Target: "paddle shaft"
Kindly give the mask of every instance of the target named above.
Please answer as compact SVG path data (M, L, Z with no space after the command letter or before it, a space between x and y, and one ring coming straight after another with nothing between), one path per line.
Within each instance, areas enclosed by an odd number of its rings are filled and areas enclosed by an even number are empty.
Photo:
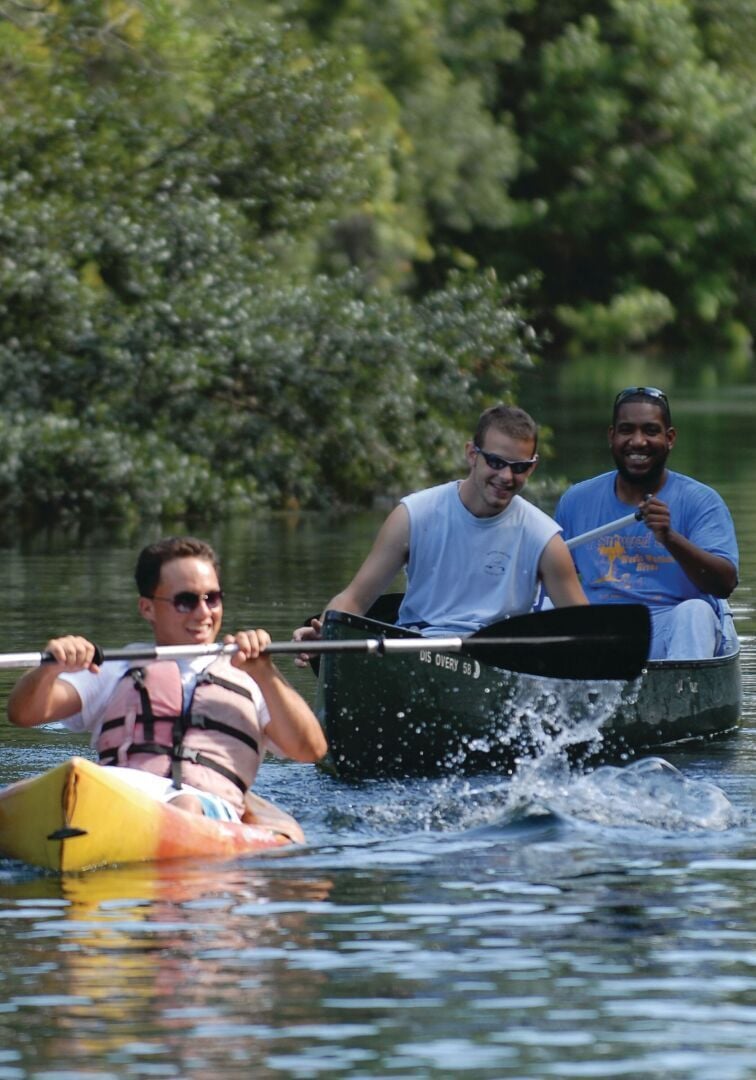
M575 636L562 634L536 637L514 636L510 637L466 638L455 636L416 638L369 638L349 640L320 640L272 642L262 651L265 655L338 652L353 652L377 655L385 655L425 651L438 652L457 652L470 649L526 645L530 646L564 644L575 640ZM239 651L237 645L210 644L178 646L136 646L117 649L98 649L95 658L97 663L123 661L191 659L202 655L232 655ZM49 652L29 652L25 653L0 654L0 670L30 668L55 661ZM609 636L598 635L581 635L581 640L608 641Z
M641 519L642 515L640 509L634 512L611 522L588 531L566 541L567 548L572 549L585 543L596 537L625 527Z
M467 637L449 634L442 636L394 635L385 633L380 623L343 613L329 612L325 623L328 631L329 616L355 620L354 630L367 636L351 638L351 633L334 635L327 632L322 639L268 643L263 654L366 653L376 655L415 653L425 662L431 654L466 653L488 665L519 673L566 679L631 679L640 674L647 657L650 638L649 610L643 605L614 604L567 607L517 616L487 626ZM197 645L139 645L111 650L97 649L93 662L124 661L177 660L206 655L229 655L239 651L236 644L208 644ZM33 667L53 660L46 652L0 656L0 668Z

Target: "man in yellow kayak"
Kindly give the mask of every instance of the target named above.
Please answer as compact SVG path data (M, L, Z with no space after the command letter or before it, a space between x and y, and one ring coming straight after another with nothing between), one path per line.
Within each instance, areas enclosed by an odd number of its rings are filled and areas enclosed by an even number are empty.
M96 664L94 643L74 634L49 640L44 650L54 658L25 674L11 692L7 707L11 723L25 728L60 720L73 731L89 731L101 764L120 767L123 777L136 782L135 769L142 774L139 784L162 800L188 811L233 821L250 818L249 792L267 747L274 753L301 762L316 762L328 750L323 732L311 709L262 650L271 642L267 631L255 628L224 636L224 643L238 646L232 655L193 655L190 659L153 661L134 667L127 660ZM212 645L219 634L223 610L218 558L210 545L191 537L171 537L142 549L136 567L139 612L151 626L156 646Z

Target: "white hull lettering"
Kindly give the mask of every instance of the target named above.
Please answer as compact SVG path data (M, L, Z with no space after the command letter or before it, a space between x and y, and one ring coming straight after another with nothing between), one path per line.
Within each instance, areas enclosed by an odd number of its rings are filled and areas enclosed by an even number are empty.
M443 667L455 672L457 671L459 664L459 659L456 657L448 656L440 653L436 655L435 661L436 666Z
M461 659L438 653L434 653L430 650L421 650L418 654L419 661L423 663L432 664L475 679L479 678L481 670L478 661L465 658Z

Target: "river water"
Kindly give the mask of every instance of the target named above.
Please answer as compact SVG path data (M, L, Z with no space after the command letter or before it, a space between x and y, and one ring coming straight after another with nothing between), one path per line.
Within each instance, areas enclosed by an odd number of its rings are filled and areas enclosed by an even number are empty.
M756 1076L756 835L753 807L756 790L756 515L751 478L756 472L755 398L741 392L678 401L673 408L680 437L673 464L718 487L733 511L742 552L741 582L733 604L743 645L745 705L741 732L720 742L584 775L565 773L557 755L510 780L494 776L348 785L312 767L270 761L263 768L258 789L296 814L308 835L308 846L273 857L102 870L61 878L0 860L0 1080L133 1077L374 1078L673 1078L677 1080L743 1080ZM75 629L108 646L141 636L130 577L136 552L158 529L78 535L61 530L8 544L3 553L6 651L39 649L52 634ZM200 530L224 556L228 629L253 623L284 638L345 581L368 546L382 515L366 513L209 525ZM539 413L554 429L557 455L542 472L577 479L607 467L605 423L589 402L568 408L555 397ZM0 783L32 774L86 748L80 739L52 730L18 731L4 723ZM281 663L307 696L315 689L309 672L295 672L288 658ZM3 700L14 676L4 672L0 686Z

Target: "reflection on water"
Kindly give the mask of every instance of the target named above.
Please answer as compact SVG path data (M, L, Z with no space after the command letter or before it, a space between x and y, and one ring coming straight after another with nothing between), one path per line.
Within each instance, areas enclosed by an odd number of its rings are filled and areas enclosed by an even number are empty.
M0 1045L11 1046L25 1031L37 1033L41 1066L45 1061L116 1060L123 1055L173 1061L177 1075L210 1066L215 1055L198 1052L202 1042L197 1028L208 1027L216 1039L225 1028L249 1031L251 1018L304 991L315 997L320 976L269 963L302 945L308 908L327 900L332 885L327 878L267 875L237 864L231 869L176 865L102 870L54 881L48 878L33 887L29 880L0 887L4 902L3 920L24 924L28 934L14 964L6 965L6 978L17 978L18 986L0 1020ZM266 973L235 978L229 969L261 954L266 957Z
M82 1077L351 1077L589 1078L654 1076L672 1080L748 1080L756 1074L756 832L752 811L756 790L756 629L753 616L756 575L756 515L751 482L756 446L751 418L703 415L683 400L677 409L679 464L720 487L735 515L744 564L734 607L743 645L745 716L738 735L704 746L680 747L659 759L582 775L567 772L553 741L512 780L498 776L348 784L310 767L270 762L263 766L260 791L297 815L310 845L273 858L111 869L62 879L0 861L0 1080ZM366 550L381 515L366 514L346 519L305 517L214 525L203 531L224 555L228 626L259 624L284 637L343 583ZM135 552L156 530L135 535L38 538L5 551L8 650L40 648L50 634L76 628L107 645L140 636L130 578ZM564 456L544 468L576 477L605 467L601 417L558 407L549 416ZM0 780L7 782L87 750L84 741L61 732L21 732L5 728ZM313 693L311 674L287 667L300 689Z
M183 864L105 870L59 879L5 866L0 877L3 990L0 1030L6 1065L36 1076L72 1063L97 1063L98 1075L225 1076L590 1075L597 1054L629 1075L744 1076L756 1065L755 924L750 898L754 843L748 821L727 819L728 798L711 778L695 780L698 763L678 774L659 764L575 780L574 795L565 776L520 778L515 786L494 777L348 785L302 767L296 773L296 793L309 804L303 818L313 845L271 862L256 857L228 865ZM707 1072L717 1053L743 1061L743 1071ZM707 1024L693 1023L691 1011L708 1015Z

